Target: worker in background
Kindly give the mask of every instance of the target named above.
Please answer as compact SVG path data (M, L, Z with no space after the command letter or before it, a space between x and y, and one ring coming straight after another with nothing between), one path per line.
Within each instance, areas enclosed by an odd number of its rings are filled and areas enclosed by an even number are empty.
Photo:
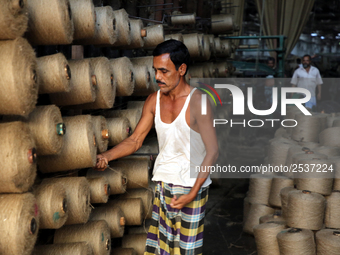
M154 124L156 129L159 146L159 153L155 162L152 181L157 182L152 217L152 222L148 233L144 255L157 254L169 254L173 255L190 254L203 254L203 235L205 211L205 207L208 197L208 188L211 183L209 171L197 171L197 165L200 169L213 165L218 158L218 147L216 133L213 124L213 116L211 107L208 100L206 116L201 114L201 92L195 88L186 83L185 78L190 62L190 57L187 47L181 42L174 40L168 40L158 45L153 52L153 66L159 90L148 96L144 105L141 118L133 134L111 149L97 156L97 170L104 170L109 161L130 155L140 148L146 136Z
M309 90L311 94L311 99L306 104L305 102L305 106L311 109L315 106L316 106L317 100L321 100L321 86L323 83L319 70L315 67L311 65L311 56L309 55L305 55L302 59L302 66L295 70L295 71L291 80L291 83L293 87L299 87L304 88ZM317 96L315 92L317 87Z

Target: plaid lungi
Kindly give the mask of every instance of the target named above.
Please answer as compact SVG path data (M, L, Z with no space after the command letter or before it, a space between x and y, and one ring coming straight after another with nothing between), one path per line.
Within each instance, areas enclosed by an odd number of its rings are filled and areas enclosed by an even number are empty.
M175 185L162 182L158 182L155 191L155 197L153 207L152 218L151 223L147 237L146 245L144 255L198 255L203 253L203 240L204 220L206 203L208 199L208 187L201 188L198 193L195 199L180 210L171 208L170 205L172 197L176 195L178 199L180 195L189 193L192 187L184 187L179 185Z

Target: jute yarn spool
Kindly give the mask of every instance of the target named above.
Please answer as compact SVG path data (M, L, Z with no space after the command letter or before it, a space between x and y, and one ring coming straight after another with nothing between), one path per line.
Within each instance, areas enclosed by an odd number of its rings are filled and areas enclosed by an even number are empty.
M69 64L72 74L71 84L71 88L69 92L58 93L50 94L50 98L53 103L60 106L69 105L85 104L86 103L94 102L96 98L96 90L97 80L95 75L93 69L90 59L83 59L79 60L70 60Z
M78 115L80 116L68 117L63 118L65 124L67 128L67 132L64 136L64 141L62 149L60 154L55 155L43 156L38 159L39 170L44 173L48 173L78 169L90 167L94 167L96 163L96 151L97 151L94 132L93 130L92 121L91 115Z
M86 38L90 38L94 36L95 30L96 15L94 9L94 5L92 0L79 1L77 0L69 0L73 18L74 26L74 40L76 40Z
M141 117L142 113L142 108L141 107L137 108L133 108L121 110L117 110L111 111L105 114L108 114L108 117L120 118L124 117L128 119L130 123L131 131L132 132L134 131Z
M96 58L92 58L90 59L93 70L96 77L97 84L96 85L96 97L94 102L81 105L80 108L85 109L108 109L112 108L115 100L117 81L112 69L110 63L108 59L104 57L100 57Z
M163 25L157 24L159 25L154 25L145 27L147 35L147 36L143 38L144 40L144 48L153 48L157 46L159 44L163 42L164 42L164 30Z
M208 39L207 35L201 34L199 34L200 40L201 38L202 50L202 59L207 60L209 60L211 56L211 50L209 38Z
M37 71L39 78L39 94L46 94L62 92L69 92L71 88L70 82L71 76L71 70L69 66L68 62L65 57L61 52L56 54L50 55L38 58L37 59Z
M137 160L133 161L129 160L123 160L123 159L118 161L110 163L110 166L115 167L121 168L127 178L127 189L148 188L149 184L149 178L150 162L142 160Z
M211 18L211 30L213 34L228 34L233 33L234 29L234 22L233 15L231 14L220 14L218 15L212 15Z
M280 207L282 206L281 201L280 192L282 188L293 186L293 180L289 178L282 176L275 176L274 178L273 176L271 187L269 198L269 205L276 207Z
M328 115L327 118L327 127L329 128L333 127L333 124L334 120L338 119L340 117L335 114L337 113L332 113Z
M85 224L74 225L70 226L65 226L60 229L56 230L54 237L54 244L61 243L87 242L92 249L94 255L109 255L111 250L111 243L110 230L108 224L103 219L99 221L90 221Z
M298 142L298 146L299 145L303 147L305 147L311 150L315 148L320 147L320 144L315 142Z
M33 255L85 255L93 255L93 252L91 247L85 242L79 242L77 243L58 244L48 245L39 245L34 248Z
M275 132L274 137L285 137L286 134L287 136L287 130L283 127L278 128Z
M64 225L68 225L86 223L88 220L91 212L90 201L90 190L89 183L85 177L65 177L63 178L52 178L44 179L43 184L62 184L66 191L67 201L67 205L68 217Z
M136 91L141 90L148 90L150 86L151 75L147 66L139 65L133 65L133 67L135 78L135 89Z
M133 70L133 66L129 58L125 57L121 57L121 58L110 59L110 63L112 68L113 68L114 76L115 76L117 80L116 95L119 96L129 96L133 93L135 84L135 76Z
M321 132L319 136L320 142L321 145L332 146L339 146L340 148L340 127L331 127L333 128L328 128Z
M146 219L148 220L144 220L142 226L130 227L129 226L128 233L129 234L147 234L150 226L151 226L152 222L152 219Z
M130 49L141 48L144 46L144 37L147 37L147 30L143 28L143 24L142 20L138 19L136 20L130 20L131 30L131 41L130 45L126 46L122 46Z
M317 254L320 255L335 255L340 254L340 231L336 230L328 229L323 229L319 231L315 234L316 240Z
M191 66L188 74L189 74L191 78L209 78L205 75L207 75L205 71L204 73L204 69L203 65L195 65Z
M243 231L249 234L252 234L253 236L253 227L259 224L259 218L265 215L274 213L275 210L272 208L266 205L256 203L252 203L250 206L249 212L243 227Z
M19 39L4 41L0 41L0 62L2 63L0 66L0 72L1 76L0 87L2 93L0 93L0 114L28 115L33 110L36 104L38 95L38 87L36 69L36 59L34 51L28 42L22 38L17 38Z
M4 0L0 0L0 4L2 7L0 11L0 39L3 40L14 39L23 35L27 29L28 19L27 4L27 0L10 0L12 1Z
M324 154L317 153L313 151L305 151L305 153L302 153L294 154L292 158L292 164L297 165L300 160L311 159L327 159L328 157Z
M339 158L335 157L337 158L331 158L331 160L333 164L335 172L335 177L333 185L333 190L340 190L340 156Z
M196 17L195 13L193 14L186 14L172 15L170 20L171 20L172 25L178 25L191 24L195 24L196 22Z
M207 38L208 37L210 45L211 50L212 50L211 54L214 55L216 54L215 44L214 35L210 34L206 34Z
M106 119L102 116L91 116L92 120L95 137L96 138L97 150L98 153L101 153L107 150L109 141L109 131Z
M128 225L141 225L143 220L144 211L143 210L143 202L141 198L128 198L130 199L109 200L108 205L111 207L117 208L117 207L121 209L125 217L125 224Z
M271 222L267 222L269 223L265 223L254 226L254 234L257 250L257 254L260 255L280 255L279 247L278 242L276 237L278 233L280 233L284 228L285 230L285 225Z
M13 122L0 124L0 146L1 156L0 158L3 166L7 166L3 169L0 181L0 193L20 193L28 191L33 184L36 176L36 154L35 143L30 133L30 131L26 123L16 121L18 122Z
M215 67L217 70L217 76L220 77L227 77L229 76L227 63L225 62L217 62L216 64L215 62Z
M285 219L282 216L281 211L275 211L274 214L271 214L260 217L259 221L261 225L263 223L271 222L279 224L281 224L285 225L286 223Z
M216 55L221 54L223 49L221 49L225 46L221 44L221 41L219 37L215 37L217 38L214 38L215 52Z
M297 141L318 142L319 138L319 134L321 130L321 125L319 117L301 114L296 114L294 119L298 122L297 126L293 128L292 135L292 139L296 140Z
M288 151L292 145L292 143L288 142L278 141L274 141L269 144L268 155L268 159L270 164L274 166L281 166L285 165L287 157Z
M320 132L328 128L328 125L327 120L328 114L321 113L315 112L311 113L314 115L312 116L315 116L319 118L320 124L321 125Z
M290 167L292 166L292 159L294 155L300 154L304 154L310 150L309 148L300 146L301 145L292 145L288 150L286 159L285 166ZM292 178L294 173L290 171L286 172L283 172L283 176L284 174L287 178L288 177Z
M329 157L333 157L340 156L340 145L339 147L331 146L320 146L318 147L313 149L314 152L317 153L323 154L328 156Z
M281 214L282 218L286 219L288 212L288 193L293 190L295 190L297 189L293 187L295 186L289 186L291 187L286 187L281 189L280 193L281 201Z
M340 228L340 191L336 190L334 190L330 195L325 197L327 202L326 204L325 217L324 223L327 228L334 228L332 229Z
M286 107L286 119L292 119L296 120L296 116L297 114L301 114L302 113L300 109L295 105L289 105L287 106ZM292 133L295 128L296 127L286 127L286 129L288 133L288 134L292 135Z
M127 178L120 168L114 167L113 170L109 169L108 168L103 171L99 171L92 169L88 169L86 177L89 178L93 178L106 177L110 186L110 193L111 195L116 194L121 194L125 192L126 190Z
M117 35L117 39L113 46L115 47L118 46L125 46L130 45L131 41L131 26L129 16L125 9L118 9L120 10L115 10L114 13L116 19ZM149 36L148 31L147 34Z
M92 178L87 178L88 182L89 182L90 192L90 203L107 203L109 195L110 195L110 186L108 181L106 177L102 176L104 177Z
M26 255L30 255L34 247L37 237L39 226L39 214L38 209L34 195L30 193L26 193L22 194L0 194L0 215L1 225L0 254L13 255L21 254Z
M74 25L72 12L69 0L53 0L49 1L33 0L29 0L28 3L29 23L28 36L29 41L35 45L49 45L68 44L72 43L73 39L74 31Z
M307 190L318 193L324 195L330 195L332 191L333 186L334 172L334 168L331 160L327 159L307 159L305 160L299 160L298 163L300 167L302 164L303 171L301 172L297 171L294 175L294 180L296 184L297 189L302 190Z
M130 123L128 119L124 117L120 117L122 118L106 118L109 131L109 145L112 146L116 145L125 139L130 135L131 131Z
M331 127L340 127L340 118L339 117L333 121L333 126Z
M191 58L198 58L202 56L203 54L202 50L202 46L199 40L199 37L197 33L192 33L194 34L183 34L183 42L186 46L187 47Z
M39 210L40 216L40 229L58 229L64 225L68 217L68 203L67 196L65 188L62 183L47 183L49 182L40 184L34 192Z
M280 255L316 255L315 246L314 235L313 231L306 229L301 229L291 228L281 231L277 236L278 243L279 245Z
M123 237L122 242L122 247L125 248L132 248L136 251L137 255L143 255L145 247L146 240L147 238L147 234L138 234L134 235L127 235Z
M305 190L293 190L288 193L288 210L286 219L288 227L305 228L303 229L317 230L321 229L323 225L324 213L325 209L326 199L322 195Z
M175 40L182 42L183 42L183 35L180 33L176 34L171 34L165 35L165 39L164 39L165 41L168 40L172 39Z
M153 191L150 189L129 189L131 190L127 190L127 192L119 196L119 199L137 198L141 198L143 203L143 209L144 213L143 218L146 219L151 219L152 217L153 197Z
M134 66L135 65L144 65L148 67L149 68L149 72L151 76L150 79L151 83L149 89L142 95L148 95L158 90L158 84L156 83L155 74L155 73L152 67L153 65L153 56L145 56L147 57L142 57L132 58L130 59ZM132 94L135 95L135 94L136 93Z
M251 202L256 203L268 205L268 202L270 194L273 177L274 176L268 176L260 174L252 174L251 176L250 174L249 186L248 197L253 201Z
M115 207L108 205L104 205L100 207L96 207L92 212L90 218L91 221L98 220L105 220L110 228L110 232L111 238L116 238L121 237L124 235L125 223L125 216L123 212L119 207Z
M234 51L234 46L230 40L220 40L221 45L221 49L220 53L216 53L217 56L220 57L230 57L231 55Z
M117 255L137 255L136 251L132 248L114 248L113 250L112 248L112 253L110 254Z

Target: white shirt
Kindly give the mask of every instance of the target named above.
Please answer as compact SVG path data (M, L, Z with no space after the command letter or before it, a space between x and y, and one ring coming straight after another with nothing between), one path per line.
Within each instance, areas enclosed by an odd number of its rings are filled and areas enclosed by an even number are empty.
M162 122L160 115L160 90L158 90L157 94L155 118L155 127L159 144L159 153L155 162L152 181L161 181L187 187L193 187L197 178L198 172L195 170L201 165L206 154L205 146L199 133L191 129L188 125L185 117L189 102L191 96L196 89L195 87L189 94L181 111L177 118L170 124ZM203 188L211 184L210 174L202 186Z
M311 93L311 97L315 97L315 89L317 85L319 85L323 84L323 82L318 69L314 66L310 66L310 69L308 73L307 72L303 67L296 69L293 75L291 82L291 84L295 85L298 87L304 88L308 89Z

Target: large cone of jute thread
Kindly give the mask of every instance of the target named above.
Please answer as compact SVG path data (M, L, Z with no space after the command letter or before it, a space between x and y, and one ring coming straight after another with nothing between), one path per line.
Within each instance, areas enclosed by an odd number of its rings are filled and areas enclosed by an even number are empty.
M289 149L288 149L285 166L289 167L287 168L296 167L292 165L293 156L297 155L306 154L310 149L306 147L303 147L299 145L291 145ZM288 172L283 172L283 176L284 174L287 178L288 177L292 178L294 173L291 171L286 171Z
M298 169L298 165L297 165L300 160L311 159L326 159L328 158L327 155L314 152L315 151L307 151L306 149L305 153L302 153L294 154L292 158L292 164L296 165L296 169ZM293 166L292 167L293 169Z
M220 53L215 54L219 57L230 57L233 52L234 54L234 47L235 47L231 42L230 40L220 40L221 45L221 49Z
M325 217L324 223L325 223L326 228L334 228L332 229L340 228L340 191L338 190L334 190L331 194L331 195L325 197L327 202L326 204Z
M50 98L53 103L59 106L69 105L73 105L89 103L94 102L96 98L96 93L97 79L92 66L90 59L82 59L80 60L70 60L69 63L72 75L71 84L71 88L69 92L58 93L50 94Z
M63 118L65 124L67 128L67 132L64 136L64 141L62 149L60 154L47 156L43 156L39 157L38 162L39 170L44 173L48 173L78 169L90 167L94 167L96 164L96 154L97 150L91 115L78 115L80 116L68 117Z
M135 78L133 70L133 66L129 58L125 57L121 57L121 58L110 59L110 63L117 81L116 94L116 96L129 96L133 93L135 84Z
M119 255L137 255L136 251L132 248L114 248L113 250L112 248L112 253L110 254Z
M124 235L125 223L125 216L123 212L119 207L115 207L108 205L104 205L100 207L96 207L92 212L90 216L90 221L103 220L107 222L110 229L110 232L111 238L118 238L123 236Z
M221 48L225 46L221 44L221 41L219 37L215 37L217 38L214 38L215 50L215 55L221 54L223 49Z
M68 44L72 43L73 39L74 31L74 25L72 12L69 0L51 0L47 1L37 0L27 0L28 6L29 19L28 38L31 43L35 45L49 45Z
M176 14L171 15L171 21L172 25L176 25L191 24L195 24L196 22L196 15L195 13L191 14L184 14L180 13L176 15Z
M135 65L134 63L133 67L135 78L135 85L134 92L143 91L145 91L149 89L150 85L151 75L147 66L143 65Z
M280 193L281 201L281 216L285 219L286 219L288 212L288 193L293 190L296 190L293 185L292 186L286 187L281 189Z
M191 58L200 58L203 54L202 49L202 45L199 39L199 37L197 33L192 33L194 34L183 34L183 42L186 46L187 47Z
M62 92L69 92L71 88L70 80L72 76L71 74L71 70L69 66L68 62L65 57L61 52L56 54L50 55L38 58L37 59L37 71L39 78L39 94L46 94Z
M280 255L279 247L278 242L276 237L278 233L280 233L284 228L285 230L285 225L272 222L268 222L268 223L259 224L254 227L254 235L257 248L257 254L260 255Z
M278 243L279 245L280 255L316 255L314 235L313 231L306 229L301 229L292 228L286 229L281 231L277 236Z
M109 131L106 119L102 116L92 116L92 119L93 127L96 139L97 148L97 152L100 153L101 153L107 150L109 139Z
M327 127L329 128L333 127L333 124L334 120L338 119L340 117L335 114L337 113L332 113L328 115L327 118Z
M0 3L1 7L0 12L0 40L14 39L23 35L27 29L28 19L27 4L27 0L1 0Z
M219 14L217 15L212 15L211 18L211 30L213 34L232 34L234 31L234 19L232 14Z
M273 177L274 176L270 176L261 174L253 174L251 175L250 176L249 187L248 196L251 200L253 203L257 203L264 204L268 205L268 202L270 194Z
M84 0L80 1L76 0L69 0L73 18L74 26L74 40L76 40L86 38L90 38L94 36L95 30L96 15L94 9L93 1L91 0Z
M340 127L331 127L333 128L328 128L323 131L319 134L320 143L321 145L332 146L339 146L340 148Z
M323 154L328 156L329 157L335 157L340 156L340 146L320 146L318 147L313 149L314 152L317 153Z
M113 146L116 145L125 139L129 136L131 132L131 128L129 120L125 117L120 117L122 118L107 118L107 124L109 132L109 146Z
M151 189L146 189L142 188L144 189L133 189L127 190L127 192L119 196L119 199L137 198L141 198L143 202L143 209L144 213L143 218L146 219L151 219L152 217L153 196L153 193Z
M110 195L110 186L108 181L106 177L102 176L104 177L92 178L87 178L88 182L89 182L90 192L90 200L91 204L94 203L107 203L109 195Z
M228 71L228 67L226 62L218 62L213 65L215 65L215 69L217 69L217 76L222 78L223 77L228 77L230 75Z
M129 45L127 46L122 46L122 47L130 49L142 48L144 45L144 40L143 38L147 36L147 32L145 28L143 28L143 24L142 20L138 19L136 20L130 20L131 31L130 35L131 37L131 41Z
M34 195L30 193L26 193L22 194L0 194L0 219L1 223L0 246L0 253L8 255L30 255L34 247L37 237L39 226L39 214L38 209Z
M113 46L113 47L122 46L126 46L130 45L131 41L131 26L129 16L125 9L118 9L120 10L115 10L114 13L116 21L117 33L117 39Z
M151 227L152 221L152 219L146 219L148 220L143 220L143 222L141 226L131 227L129 227L128 232L128 234L144 234L146 233L147 235L150 225Z
M165 41L168 40L173 39L178 41L183 42L183 35L180 33L176 34L171 34L165 35Z
M18 38L19 39L4 41L0 41L0 73L1 77L0 82L0 87L1 91L0 96L0 114L28 115L33 110L36 104L38 95L38 87L36 69L36 59L34 51L26 39Z
M52 178L44 179L43 184L53 184L57 183L63 185L66 191L67 201L68 201L67 205L68 217L64 225L68 225L86 223L88 220L91 212L90 201L90 189L88 181L85 177L65 177L63 178Z
M333 164L335 173L335 177L333 185L333 190L340 190L340 157L334 157L336 158L331 158L331 160Z
M111 243L110 230L108 224L103 219L99 221L90 221L85 224L74 225L70 226L65 226L62 228L55 231L54 238L54 244L61 243L87 242L92 249L94 255L109 255L111 248Z
M13 122L0 124L0 148L1 154L0 158L3 165L3 168L0 180L0 193L20 193L28 191L33 184L36 176L36 154L35 143L28 127L26 123L17 121Z
M50 183L46 182L48 183L43 183L38 186L34 192L39 210L40 216L40 229L58 229L64 225L68 217L68 203L66 191L64 185L61 183Z
M323 229L319 231L315 234L316 239L317 255L336 255L340 254L340 232L339 230L331 229Z
M39 245L35 247L33 252L32 255L93 255L93 252L91 247L85 242L78 242L76 243L59 244L45 245Z
M191 78L209 78L209 72L208 72L204 72L205 70L204 71L204 66L202 65L194 65L190 67L189 74ZM208 73L208 77L207 74L207 73Z
M322 146L318 143L314 142L300 142L297 144L303 147L305 147L311 150L313 149Z
M313 193L309 191L303 190L293 190L288 193L288 211L286 219L288 227L292 227L301 228L314 230L318 230L322 228L326 203L326 199L321 195L317 193Z
M147 238L147 234L137 234L133 235L127 235L123 237L122 242L122 247L125 248L132 248L136 251L137 255L143 255Z
M294 119L298 122L297 126L293 128L292 137L293 140L300 141L314 142L318 142L319 138L319 134L321 130L321 125L319 117L301 114L296 114Z
M144 40L144 48L154 48L159 44L163 42L164 42L164 30L163 25L159 24L158 25L154 25L145 27L147 35L147 36L143 38Z
M129 189L148 188L149 184L149 178L150 162L143 160L134 160L136 161L122 159L114 162L110 162L110 166L114 168L116 167L121 168L124 174L126 175L127 179L127 189Z
M109 200L108 205L108 206L112 207L117 208L117 207L121 209L125 217L125 224L128 225L141 225L143 220L144 220L143 215L144 215L143 206L143 202L141 198L130 198L126 199L121 199Z
M201 41L202 47L202 59L207 60L209 60L211 55L211 50L209 38L205 35L203 34L199 34L199 37Z
M104 57L99 57L97 58L92 58L90 59L93 70L96 77L97 84L96 85L96 98L94 102L81 105L80 104L80 108L85 109L108 109L112 108L115 100L117 82L116 78L113 73L110 63L108 59Z
M93 169L89 169L87 172L87 178L93 178L106 177L110 186L110 194L121 194L125 192L126 190L127 178L125 174L123 173L121 168L115 167L111 169L108 168L103 171L98 171Z
M289 148L293 145L289 142L275 141L271 143L270 143L268 151L268 157L269 163L273 166L281 166L285 165Z
M115 110L105 113L106 116L110 118L120 118L124 117L128 119L130 123L131 128L131 132L133 132L135 129L141 117L142 113L142 107L136 107L138 108L134 108L119 110Z
M331 127L340 127L340 118L339 117L333 121L333 126Z
M294 181L296 184L297 189L302 190L307 190L318 193L324 195L330 195L332 191L333 186L334 174L334 167L331 160L327 159L307 159L305 160L299 160L298 162L299 166L302 166L303 171L301 172L297 171L294 175Z
M321 132L326 129L328 128L327 119L328 115L323 113L313 112L313 114L312 112L313 116L318 117L320 122L321 128L320 127L320 132Z
M288 135L287 130L283 127L278 128L275 132L274 137L286 137Z
M275 211L274 214L270 214L260 217L261 218L259 220L260 224L270 222L274 222L280 224L284 224L285 226L286 222L285 220L282 216L281 211L277 210L279 211Z
M275 176L272 180L271 188L269 198L269 205L276 207L281 207L281 200L280 193L281 189L286 187L293 186L293 180L289 178L282 176Z
M276 211L274 209L266 205L256 203L252 203L250 206L249 212L245 222L244 221L243 231L249 234L253 234L253 227L259 224L259 218L265 215L272 214Z

